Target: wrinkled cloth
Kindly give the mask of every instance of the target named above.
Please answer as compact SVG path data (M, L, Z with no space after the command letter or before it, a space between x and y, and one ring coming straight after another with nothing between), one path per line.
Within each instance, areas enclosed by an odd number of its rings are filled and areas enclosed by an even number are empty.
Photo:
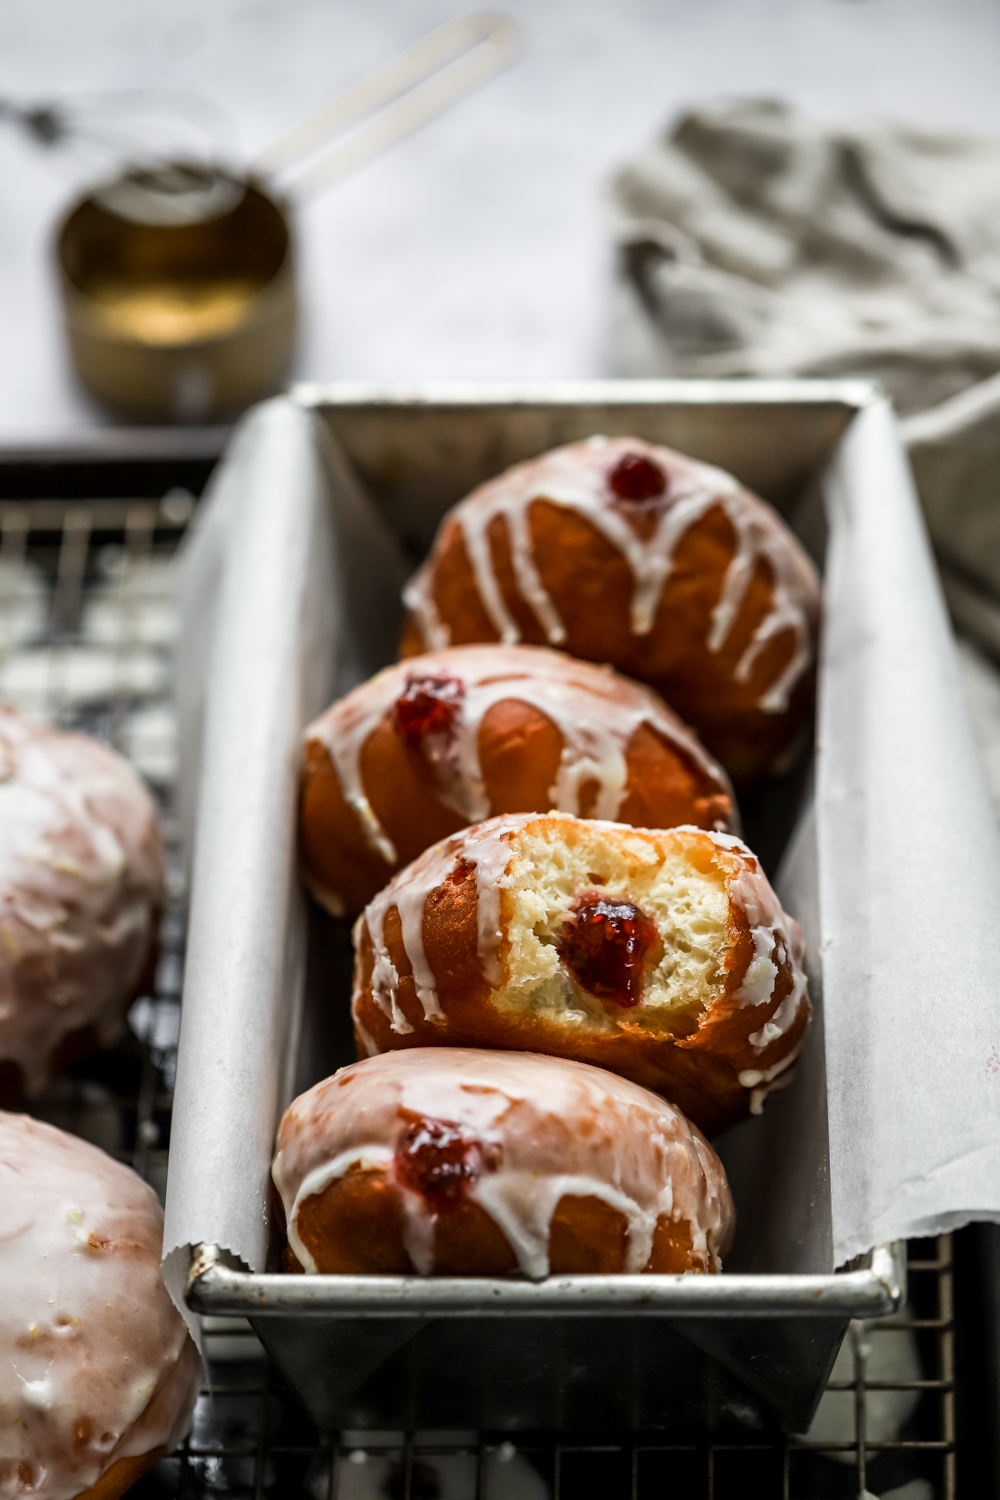
M903 433L955 623L1000 661L1000 141L891 123L826 126L777 101L711 103L691 110L618 173L610 192L616 250L615 323L622 373L638 376L864 376L881 381L904 418Z
M619 173L611 189L623 286L641 311L644 339L622 321L622 355L631 373L711 376L864 374L881 380L902 413L925 409L1000 371L1000 142L889 123L830 129L777 102L753 101L702 106L684 115L664 140L649 147Z

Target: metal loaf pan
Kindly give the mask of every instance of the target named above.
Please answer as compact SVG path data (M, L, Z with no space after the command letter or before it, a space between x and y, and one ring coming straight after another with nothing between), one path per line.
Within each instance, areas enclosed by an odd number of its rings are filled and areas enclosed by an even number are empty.
M806 1429L850 1318L876 1319L896 1310L905 1294L900 1256L890 1247L877 1248L862 1267L833 1275L820 973L814 961L811 974L817 1017L794 1084L722 1144L741 1220L734 1254L722 1277L557 1276L542 1282L374 1277L289 1277L272 1270L248 1271L252 1253L231 1254L236 1239L178 1228L176 1242L191 1244L185 1300L197 1313L245 1315L320 1425L328 1428L645 1429L722 1432L735 1427ZM881 399L873 386L858 382L662 382L495 388L453 386L394 391L349 386L298 388L287 401L319 453L331 434L412 565L423 555L445 510L478 482L553 445L594 434L636 433L727 468L779 508L821 562L824 544L823 479L858 413ZM244 1140L214 1141L216 1152L231 1151L234 1175L249 1171L261 1202L276 1114L289 1097L354 1057L349 1025L350 953L347 933L322 913L311 911L302 981L285 981L283 1019L258 1046L296 1039L284 1077L245 1128L258 1142L249 1153ZM810 768L805 764L744 811L748 834L773 874L783 860L781 892L818 949L814 845L801 812ZM213 942L205 888L213 854L198 847L186 1007L205 1004L203 950ZM179 1178L194 1171L200 1147L184 1113L201 1107L184 1078L199 1071L194 1013L181 1040L177 1117L186 1137L171 1163ZM349 593L368 568L374 595L382 586L352 524L338 534L336 476L320 509L338 537ZM372 664L372 641L362 628L333 679L340 691ZM294 766L274 751L282 791L272 815L279 833L294 825ZM396 623L395 578L376 612L389 628L375 654L384 657ZM281 845L268 878L295 883L294 865ZM295 921L295 893L275 933L284 944ZM326 698L316 691L300 713L299 727ZM257 525L248 502L244 525ZM329 544L318 531L313 551Z

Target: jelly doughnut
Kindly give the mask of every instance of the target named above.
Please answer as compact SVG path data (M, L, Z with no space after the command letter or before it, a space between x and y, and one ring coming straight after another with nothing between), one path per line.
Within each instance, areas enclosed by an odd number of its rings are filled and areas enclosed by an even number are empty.
M386 669L333 705L306 730L300 793L300 852L305 878L318 899L335 912L356 914L397 869L443 837L495 814L553 809L655 827L686 823L708 828L732 828L734 816L732 791L725 773L654 692L603 668L539 647L466 646L424 655Z
M652 830L556 815L493 818L426 851L374 898L357 924L353 1016L360 1055L424 1046L493 1047L576 1058L611 1070L667 1097L709 1135L761 1108L768 1091L786 1084L810 1017L800 928L782 909L755 856L734 836L688 827Z
M288 1225L287 1269L311 1272L501 1276L516 1272L537 1280L550 1273L718 1271L731 1239L734 1213L722 1165L711 1148L679 1111L633 1083L580 1062L515 1052L422 1048L370 1059L341 1070L293 1102L281 1121L272 1173Z
M478 488L446 514L429 557L404 592L409 613L402 644L403 656L469 642L538 643L561 648L573 656L609 665L657 689L741 786L785 766L804 734L812 701L819 586L813 563L776 512L723 471L633 437L593 437L521 463Z

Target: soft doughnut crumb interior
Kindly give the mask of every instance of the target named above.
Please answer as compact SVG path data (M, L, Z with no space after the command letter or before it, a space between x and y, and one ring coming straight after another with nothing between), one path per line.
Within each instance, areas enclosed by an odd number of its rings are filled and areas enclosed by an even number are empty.
M492 1003L502 1009L529 1012L583 1028L614 1030L619 1021L681 1036L695 1031L700 1015L721 997L725 982L724 959L729 946L727 877L709 840L682 835L659 845L638 835L612 839L595 829L538 825L515 833L510 845L516 853L503 880L502 908L506 921L505 984L492 992ZM626 1009L598 998L576 984L559 957L557 942L574 898L593 889L609 899L630 901L655 921L659 937L648 958L639 1004Z

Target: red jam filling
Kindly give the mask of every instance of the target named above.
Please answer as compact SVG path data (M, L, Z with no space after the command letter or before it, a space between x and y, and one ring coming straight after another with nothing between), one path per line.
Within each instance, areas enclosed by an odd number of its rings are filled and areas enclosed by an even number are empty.
M645 961L658 936L655 922L632 903L607 897L598 891L588 891L576 897L560 932L557 946L560 958L581 988L601 999L611 1001L623 1008L632 1008L640 1002Z
M465 692L464 684L455 678L443 677L413 677L408 679L406 688L395 704L394 717L397 730L411 748L419 749L425 736L448 735L451 731Z
M649 459L637 453L625 453L611 472L608 481L611 489L619 497L628 501L641 502L653 499L663 494L666 488L666 478L661 468Z
M483 1151L479 1142L463 1133L462 1128L453 1122L418 1116L406 1125L397 1140L394 1156L395 1173L402 1186L422 1195L434 1212L455 1208L483 1171Z

